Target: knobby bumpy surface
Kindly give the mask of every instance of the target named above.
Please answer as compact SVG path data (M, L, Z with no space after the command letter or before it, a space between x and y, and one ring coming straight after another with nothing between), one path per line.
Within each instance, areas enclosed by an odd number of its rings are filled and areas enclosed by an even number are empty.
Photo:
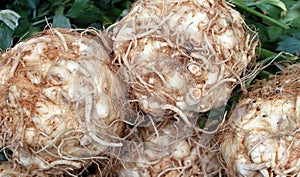
M212 135L206 135L192 129L182 121L175 122L173 121L166 121L156 125L156 127L148 127L140 128L138 132L130 141L122 150L123 152L119 157L121 163L119 167L116 171L118 177L162 177L162 176L166 177L183 176L181 177L202 176L213 177L220 173L221 176L221 165L218 161L217 156L218 152L212 141Z
M2 64L0 68L0 122L1 126L0 139L0 146L11 151L13 155L8 155L8 159L11 164L22 166L22 174L43 176L50 175L60 175L64 173L73 174L76 170L88 165L95 159L99 159L112 147L118 147L122 146L119 138L123 125L118 116L117 108L124 98L122 85L109 66L110 59L107 50L108 44L102 34L92 30L79 33L74 30L64 30L54 28L43 32L35 37L20 43L2 55ZM91 32L95 35L86 35ZM15 173L18 168L14 168ZM1 174L5 175L6 171Z
M277 76L268 82L263 81L255 85L249 93L242 98L230 117L229 122L224 131L220 133L222 141L221 150L227 169L228 176L266 177L275 176L281 177L286 176L299 176L300 172L300 160L299 156L300 136L299 132L300 124L300 64L293 65L285 70L282 74Z
M193 1L187 0L174 1L168 0L144 0L138 2L133 6L128 15L118 22L110 27L107 31L114 43L113 48L116 60L119 65L121 75L131 89L130 94L131 103L137 103L143 112L159 118L166 113L166 110L171 110L181 116L187 124L190 124L188 117L195 112L204 112L221 106L225 104L230 96L233 87L240 82L240 76L243 72L249 61L254 58L254 50L257 44L250 32L246 27L240 14L231 7L224 0L197 0Z

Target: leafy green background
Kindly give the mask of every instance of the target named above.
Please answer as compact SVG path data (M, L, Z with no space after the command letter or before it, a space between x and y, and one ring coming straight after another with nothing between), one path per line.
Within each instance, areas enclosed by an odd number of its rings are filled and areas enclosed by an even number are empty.
M264 69L259 72L256 78L261 79L268 78L277 72L282 70L289 65L300 62L299 56L300 54L300 1L296 0L231 0L230 2L234 4L236 9L242 13L246 22L250 27L254 27L259 36L260 44L257 48L257 61ZM248 84L254 83L252 82Z
M300 48L300 1L292 0L282 0L284 1L276 0L262 0L258 1L248 0L243 2L244 4L262 14L266 16L262 17L258 17L255 13L248 13L244 11L245 15L247 24L254 24L258 30L261 42L263 48L267 49L272 50L276 47L275 51L285 51L299 56ZM270 21L270 19L274 21Z
M48 0L44 1L40 0L8 0L1 2L0 10L9 9L14 11L20 15L19 24L15 30L10 29L0 18L0 47L2 51L19 41L32 36L35 32L42 31L48 23L53 25L51 27L76 28L81 28L94 27L99 29L103 28L103 25L108 25L113 23L119 17L123 10L129 8L133 1L134 0L103 0L99 1L85 0Z

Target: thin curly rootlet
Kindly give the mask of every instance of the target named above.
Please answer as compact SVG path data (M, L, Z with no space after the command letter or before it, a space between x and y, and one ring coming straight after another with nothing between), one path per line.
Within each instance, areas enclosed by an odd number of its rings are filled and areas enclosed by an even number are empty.
M115 59L120 68L122 76L132 90L132 102L137 102L143 112L156 117L161 117L167 110L171 110L182 117L187 124L190 124L188 117L191 112L204 112L221 106L225 104L230 96L233 87L240 82L240 76L249 63L254 57L254 50L257 44L254 37L246 26L240 14L232 8L225 1L219 0L190 1L190 0L173 1L167 0L157 0L151 1L148 0L144 1L138 1L132 8L128 15L118 22L106 30L114 43L113 49L115 54Z
M122 84L111 70L109 66L110 58L105 46L106 42L101 33L94 30L87 30L80 33L75 30L67 30L51 28L30 39L20 43L2 55L3 61L0 71L0 99L0 116L1 120L0 145L4 149L8 149L13 152L7 159L15 166L14 170L19 169L18 165L22 165L22 174L43 176L50 175L61 175L65 173L71 175L81 168L87 166L95 160L103 158L102 154L108 153L110 147L122 147L119 137L122 130L123 124L118 115L117 108L124 98Z
M278 176L282 177L289 176L300 176L300 165L299 150L300 140L299 136L300 110L300 65L296 64L289 67L280 74L277 75L269 81L262 81L253 86L249 93L243 96L239 103L230 116L229 123L226 125L225 130L220 133L220 138L222 139L221 150L227 170L228 176L240 176L255 177L259 176L266 177Z

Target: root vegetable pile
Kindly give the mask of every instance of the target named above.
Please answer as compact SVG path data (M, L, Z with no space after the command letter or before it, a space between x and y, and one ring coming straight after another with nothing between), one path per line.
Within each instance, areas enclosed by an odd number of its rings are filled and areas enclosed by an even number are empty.
M114 42L113 49L116 58L119 62L122 76L131 89L131 102L137 102L140 108L143 112L156 117L161 117L168 109L180 115L189 125L187 118L189 113L198 112L203 112L216 108L225 104L230 96L233 86L239 83L241 74L254 55L254 49L257 43L253 42L253 38L245 27L244 21L239 13L231 8L224 0L212 0L196 1L184 0L180 1L162 0L146 0L137 2L126 17L111 27L111 37Z
M300 120L300 64L288 68L280 75L267 82L260 82L246 95L242 98L229 119L228 131L222 132L221 135L223 142L221 145L221 152L225 161L227 166L228 176L243 176L252 177L261 176L265 177L278 176L299 176L300 172L300 163L299 152L300 138L299 134Z
M105 45L105 41L101 44L83 32L79 33L74 30L64 30L55 28L44 32L33 38L18 44L3 55L4 61L0 71L1 95L0 109L1 127L0 138L1 146L14 152L9 160L15 163L20 164L30 171L45 171L45 174L61 174L65 171L71 173L75 170L89 164L93 158L101 158L101 154L106 152L109 147L118 147L122 146L118 137L122 129L122 124L118 117L117 108L124 95L121 83L106 64L109 60Z
M183 176L223 176L223 168L219 158L219 137L215 138L214 133L199 128L199 118L205 117L204 112L224 106L227 102L235 86L243 83L242 77L246 68L255 56L256 34L247 27L241 15L224 0L140 0L135 3L127 15L103 32L90 29L83 31L68 29L50 28L32 38L18 44L1 55L0 62L0 148L7 161L0 161L0 176L85 176L91 167L97 168L96 176L122 176L126 177ZM281 175L300 171L300 164L295 150L298 142L296 137L298 121L294 114L299 115L299 66L268 84L275 92L268 95L265 88L258 88L242 100L232 117L221 146L227 174L251 176L259 173L266 176L270 173ZM259 144L265 141L271 146ZM270 130L265 130L266 125L270 126ZM291 76L286 76L294 72L298 73ZM274 151L273 146L281 149ZM261 118L256 119L254 113ZM271 152L265 154L266 149ZM279 160L279 156L286 159Z

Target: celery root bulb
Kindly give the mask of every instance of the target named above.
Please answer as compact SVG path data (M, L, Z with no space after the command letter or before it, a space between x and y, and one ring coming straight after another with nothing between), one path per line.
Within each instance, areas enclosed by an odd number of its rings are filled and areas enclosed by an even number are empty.
M135 3L128 15L112 26L107 30L114 43L113 48L116 59L120 65L121 75L131 88L132 102L137 102L143 112L156 116L160 116L164 114L166 110L172 110L181 116L184 117L193 112L204 112L221 106L225 104L230 96L233 86L239 82L240 76L249 62L254 56L254 49L257 43L250 34L249 30L247 30L241 15L233 9L224 0L174 0L142 0Z
M163 176L167 177L180 176L184 177L201 176L213 177L220 173L222 168L217 158L217 150L213 148L212 137L211 135L199 134L181 121L177 122L170 121L166 123L158 124L157 129L150 127L146 127L139 131L138 137L132 140L132 146L126 147L129 151L123 150L125 153L118 157L123 161L117 171L118 177L141 177L139 176L148 177L158 177Z
M121 147L119 136L122 130L122 125L116 109L123 98L123 91L122 84L109 67L109 55L106 47L107 43L101 33L90 37L86 32L79 33L74 30L63 30L54 28L43 32L35 37L20 43L2 55L4 61L0 71L1 94L0 107L1 129L0 136L1 147L9 148L13 153L10 160L32 171L43 171L48 174L60 174L64 171L72 173L72 171L90 163L93 158L100 158L102 153L108 151L109 147Z
M242 98L230 117L228 126L225 131L220 133L223 140L221 146L221 151L227 168L228 176L266 177L273 176L299 176L300 172L300 161L299 154L300 136L299 132L300 124L300 64L288 68L280 75L267 82L258 83L249 93Z

